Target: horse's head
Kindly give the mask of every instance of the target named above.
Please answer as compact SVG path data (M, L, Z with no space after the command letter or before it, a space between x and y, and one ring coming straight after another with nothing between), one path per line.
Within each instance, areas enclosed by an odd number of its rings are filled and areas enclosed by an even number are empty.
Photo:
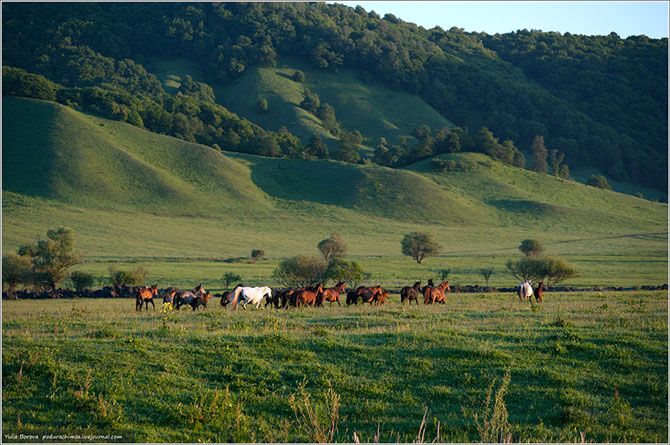
M206 291L203 287L202 284L197 285L192 291L193 294L197 296L198 295L203 295L207 292Z
M451 292L450 288L449 283L448 281L445 281L441 283L441 287L443 287L445 291Z
M152 285L150 288L151 293L155 296L158 296L157 285L155 284L156 285Z
M345 282L341 282L336 285L336 290L341 293L345 291Z
M415 289L419 289L421 285L421 283L422 282L418 281L414 283L413 288Z

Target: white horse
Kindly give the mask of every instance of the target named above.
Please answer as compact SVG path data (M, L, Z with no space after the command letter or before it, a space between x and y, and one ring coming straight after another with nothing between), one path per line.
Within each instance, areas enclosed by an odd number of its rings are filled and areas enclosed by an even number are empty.
M533 295L533 290L531 286L531 280L527 280L526 282L520 284L517 288L517 293L521 301L523 301L527 298L529 298L530 299Z
M237 287L232 295L231 302L237 302L245 309L246 304L250 303L256 305L257 309L266 295L271 297L272 291L270 287L264 286L262 287Z

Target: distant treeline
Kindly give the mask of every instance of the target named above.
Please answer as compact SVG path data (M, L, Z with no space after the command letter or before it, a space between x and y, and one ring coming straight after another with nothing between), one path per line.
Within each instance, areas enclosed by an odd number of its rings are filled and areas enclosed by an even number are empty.
M667 39L649 39L643 36L621 39L614 34L595 37L525 31L494 36L438 27L428 30L387 15L336 5L297 3L93 3L50 4L16 3L3 5L3 64L43 76L52 83L35 89L56 101L160 132L230 150L274 156L324 156L317 139L305 144L287 131L269 132L217 105L209 84L230 82L252 66L274 66L279 54L299 56L321 69L334 70L344 67L357 71L363 79L380 79L393 88L417 94L464 130L489 131L502 141L510 141L505 149L493 148L499 158L509 159L514 140L521 150L530 150L538 135L570 165L581 163L597 167L614 178L667 190ZM201 64L207 83L184 81L177 96L165 94L158 79L142 66L147 56L181 56ZM390 157L392 166L440 152L433 143L442 136L433 132L416 147L405 147L400 156L381 152L376 161ZM2 93L25 95L36 90L11 82ZM13 77L25 79L18 70Z

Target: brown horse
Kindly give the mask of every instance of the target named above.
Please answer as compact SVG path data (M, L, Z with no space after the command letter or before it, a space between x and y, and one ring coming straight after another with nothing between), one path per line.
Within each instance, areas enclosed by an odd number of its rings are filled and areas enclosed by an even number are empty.
M410 306L413 299L418 306L418 297L421 283L416 281L412 287L408 286L401 288L401 302L403 303L408 299Z
M322 284L318 284L310 288L306 288L297 290L292 296L292 298L295 302L296 307L300 306L301 304L313 306L318 303L317 297L323 292Z
M541 281L538 285L538 287L534 289L534 291L533 292L536 298L536 302L542 302L543 300L543 281Z
M200 284L194 288L191 292L196 296L201 296L206 294L208 292L203 288L202 284Z
M327 288L323 290L323 299L330 302L331 307L334 302L338 302L338 306L341 306L339 299L340 294L345 291L345 282L340 282L331 288Z
M385 290L381 294L376 296L375 298L376 302L380 305L384 305L389 294L389 292Z
M432 304L438 302L442 304L446 304L446 300L445 291L450 291L448 281L443 281L438 287L426 286L424 289L424 304Z
M148 304L151 303L155 312L155 305L153 301L153 297L158 295L157 289L157 285L153 285L149 288L138 288L136 296L136 311L140 311L144 303L146 305L144 310L148 310Z

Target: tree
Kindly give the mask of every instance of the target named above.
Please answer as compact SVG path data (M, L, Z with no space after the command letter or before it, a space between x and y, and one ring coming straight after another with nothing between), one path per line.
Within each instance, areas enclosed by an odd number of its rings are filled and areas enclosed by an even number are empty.
M320 159L328 159L329 157L328 147L326 145L318 135L312 135L306 147L305 154L309 157Z
M612 188L605 177L601 175L591 175L587 181L587 185L606 190L612 190Z
M30 244L22 246L18 252L21 256L28 255L31 261L34 274L35 281L52 289L56 289L57 285L67 276L68 269L77 264L82 262L81 254L75 248L74 232L70 229L62 227L56 229L47 230L47 239L43 240L38 240L36 244Z
M256 260L265 256L265 253L263 249L253 249L251 253L251 255L252 259Z
M419 265L425 257L438 255L442 248L434 239L432 234L421 232L413 232L405 235L401 243L401 250L403 254L414 258Z
M15 253L9 253L2 256L2 278L3 284L7 284L9 292L14 292L17 285L22 284L26 285L30 283L32 275L31 262L30 257L25 255L18 255Z
M530 239L527 239L522 241L518 248L524 255L529 256L536 257L542 254L545 249L539 241Z
M363 279L364 275L362 267L355 261L347 262L336 257L329 265L326 274L326 278L335 282L343 282L348 283L353 287L357 287L358 283Z
M228 289L231 283L241 281L241 276L235 273L231 272L227 272L222 276L221 280L224 285L224 289Z
M531 146L531 151L533 156L532 163L532 170L542 173L547 173L548 170L547 159L548 152L544 144L544 137L537 135L533 140Z
M305 82L305 76L304 72L300 71L301 70L296 70L292 77L292 80L296 82L303 83Z
M578 273L574 267L565 261L560 259L548 257L536 258L527 257L517 261L510 260L506 264L507 270L516 278L521 281L531 280L535 282L543 281L548 286L555 285L570 278L577 277Z
M558 150L554 149L549 151L549 160L552 167L552 175L561 177L560 176L561 169L561 165L565 157L565 153L560 153Z
M323 240L318 243L317 247L323 256L325 261L329 263L335 259L339 259L346 255L347 248L341 237L338 233L332 233L329 238Z
M95 279L93 275L82 271L73 271L70 275L70 279L75 288L76 292L82 292L85 290L89 289L94 285Z
M480 270L480 273L484 278L486 282L486 285L488 288L489 284L489 280L494 271L492 268L484 268Z
M261 114L264 114L268 112L269 106L268 102L266 98L259 98L256 102L256 111Z
M272 275L275 280L288 287L302 287L324 281L326 272L328 265L326 261L318 257L299 255L292 258L282 260L274 271Z

